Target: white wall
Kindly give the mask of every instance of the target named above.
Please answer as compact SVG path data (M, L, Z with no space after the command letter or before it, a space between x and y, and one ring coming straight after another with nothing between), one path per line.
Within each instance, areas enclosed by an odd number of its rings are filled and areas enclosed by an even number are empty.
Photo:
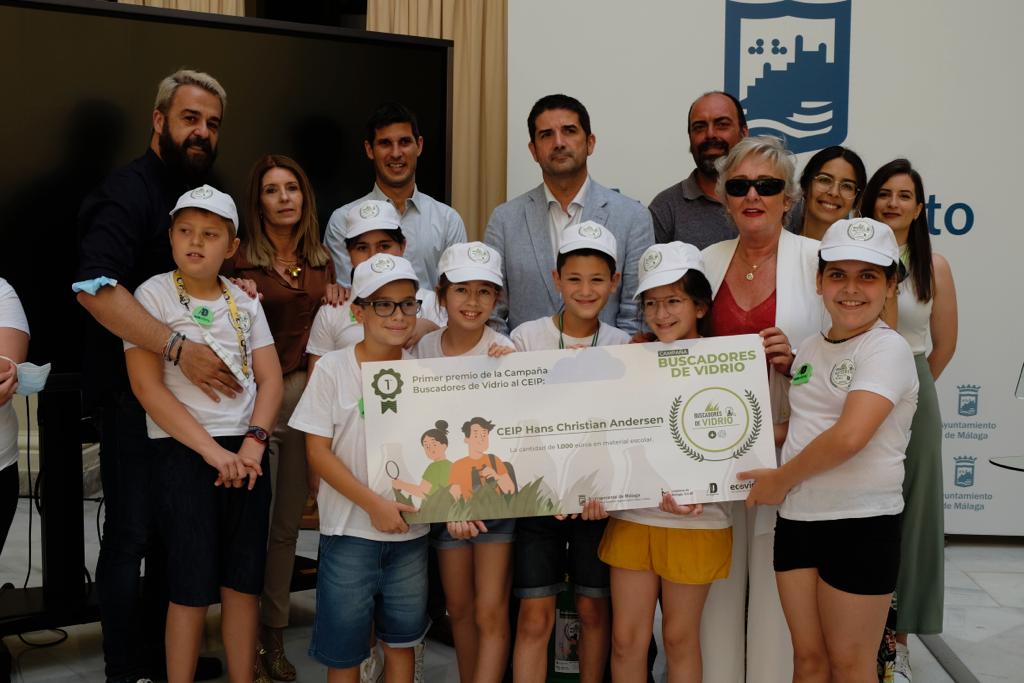
M950 532L1024 534L1024 474L995 468L989 458L1024 453L1024 403L1011 398L1024 355L1024 307L1019 300L1023 291L1024 233L1017 197L1022 196L1020 164L1024 152L1018 119L1024 100L1020 89L1018 31L1024 23L1024 4L1010 0L965 3L958 0L853 0L852 9L849 129L845 144L860 152L870 171L893 158L907 155L924 175L926 193L936 197L934 248L949 258L956 279L960 309L960 343L956 357L940 380L940 402L945 422L969 422L969 428L950 428L944 445L943 471L947 481L947 528ZM540 175L527 150L526 114L537 97L561 91L579 98L589 109L598 145L589 165L594 178L646 203L661 190L688 174L694 166L687 150L685 115L690 102L703 91L724 88L725 0L616 2L608 0L513 0L508 7L509 197L538 184ZM945 230L946 208L959 201L973 211L973 228L959 237ZM958 384L981 384L977 417L958 417ZM976 481L971 487L953 486L954 457L976 457ZM953 509L950 494L993 495L976 501L984 510ZM952 218L953 228L962 228L966 213L961 207ZM974 423L996 423L992 430Z

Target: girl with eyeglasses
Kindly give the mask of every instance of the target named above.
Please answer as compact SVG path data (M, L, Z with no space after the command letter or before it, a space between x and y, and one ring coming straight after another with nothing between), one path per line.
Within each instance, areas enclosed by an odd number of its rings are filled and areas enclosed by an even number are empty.
M906 508L904 518L909 533L903 534L901 550L903 560L896 589L897 618L894 682L905 683L911 679L907 647L907 634L938 634L943 627L944 556L943 488L941 466L942 428L937 396L934 384L955 353L958 332L956 292L948 260L931 250L929 228L924 207L925 194L921 177L907 159L897 159L879 168L867 184L862 200L863 212L892 227L900 250L900 258L908 273L897 289L898 330L910 344L916 362L920 391L905 462L906 476L903 489Z
M800 185L804 198L801 234L812 239L820 240L829 226L838 220L849 217L858 207L857 201L867 182L867 177L864 163L854 151L841 146L830 146L814 154L807 163L800 177Z
M708 336L760 334L769 363L768 372L773 421L777 425L788 420L788 375L795 351L789 340L801 340L821 330L827 318L815 288L818 242L784 230L785 217L800 196L793 156L776 137L750 136L741 141L717 162L719 173L717 191L740 236L708 247L703 252L705 272L714 296ZM732 563L728 578L712 585L703 617L704 680L744 681L744 662L757 663L746 674L746 681L789 680L792 674L792 648L776 586L772 562L775 508L763 507L748 513L741 503L732 503L733 531ZM747 657L735 657L734 652L743 651L745 640ZM749 590L749 610L745 610Z

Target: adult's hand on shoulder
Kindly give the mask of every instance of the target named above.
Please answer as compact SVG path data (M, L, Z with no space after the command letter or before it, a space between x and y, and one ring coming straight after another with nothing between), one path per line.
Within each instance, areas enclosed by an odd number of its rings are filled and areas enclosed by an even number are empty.
M226 365L208 346L185 340L183 344L179 366L187 379L199 388L215 402L219 402L221 394L233 399L237 393L241 392L242 388Z
M326 285L324 297L321 299L322 304L334 307L340 306L348 300L351 290L342 286L337 284L330 283Z

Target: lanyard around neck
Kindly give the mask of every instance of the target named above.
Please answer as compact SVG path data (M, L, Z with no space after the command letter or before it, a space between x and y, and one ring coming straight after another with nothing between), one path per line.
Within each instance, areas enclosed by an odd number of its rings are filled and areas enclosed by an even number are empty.
M190 319L198 326L205 342L225 363L232 373L244 385L250 373L246 333L235 301L223 278L218 277L222 294L227 304L229 313L229 321L236 334L241 362L240 366L232 360L221 346L214 338L208 329L213 323L212 312L205 306L192 310L190 297L186 291L184 285L183 277L180 270L175 270L172 276L180 302L189 314Z
M559 321L558 327L559 335L559 349L563 351L565 347L563 335L564 325L564 310L559 312L558 322ZM596 346L600 329L600 321L598 321L598 327L593 336L592 337L590 345L592 347Z

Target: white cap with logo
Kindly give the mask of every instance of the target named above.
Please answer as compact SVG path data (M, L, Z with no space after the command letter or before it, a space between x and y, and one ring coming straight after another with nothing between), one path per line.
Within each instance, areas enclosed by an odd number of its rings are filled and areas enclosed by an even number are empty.
M501 254L491 247L475 240L474 242L455 244L446 248L440 259L438 267L440 273L446 276L450 282L457 283L478 280L490 282L500 287L503 286L502 271L502 259Z
M870 218L840 219L828 228L821 241L819 249L819 257L825 261L856 260L883 266L888 266L899 261L899 249L893 232L887 224Z
M562 232L558 253L564 254L583 249L593 249L609 255L618 267L617 254L617 242L613 233L604 226L594 221L586 221L566 227Z
M704 273L704 268L701 253L694 245L678 241L656 244L647 248L641 256L638 271L638 288L632 299L637 300L644 291L677 282L691 269Z
M377 200L365 200L358 203L349 210L346 217L346 231L345 238L349 239L374 230L391 230L400 229L400 216L397 210L390 202Z
M398 280L411 280L418 290L419 284L412 264L404 258L384 253L379 253L358 265L354 270L352 281L352 291L355 298L364 299L385 285Z
M208 211L231 221L237 232L239 223L236 206L231 196L206 184L186 192L180 196L169 215L174 216L178 211L188 208L196 208Z

